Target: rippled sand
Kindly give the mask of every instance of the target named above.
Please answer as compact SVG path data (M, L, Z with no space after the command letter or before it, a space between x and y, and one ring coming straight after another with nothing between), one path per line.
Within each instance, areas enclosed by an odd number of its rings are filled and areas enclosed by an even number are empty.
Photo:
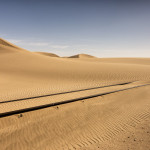
M62 58L52 54L31 52L18 47L0 38L0 118L0 148L3 150L47 150L76 149L93 150L97 149L106 150L110 149L115 150L133 149L144 150L150 149L150 128L149 124L150 120L150 58L98 58L83 54Z

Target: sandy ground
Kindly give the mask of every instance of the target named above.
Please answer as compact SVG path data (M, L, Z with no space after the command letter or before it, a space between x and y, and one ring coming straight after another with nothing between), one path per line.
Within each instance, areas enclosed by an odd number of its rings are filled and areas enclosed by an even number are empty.
M93 150L97 149L106 150L131 150L150 150L150 92L150 58L98 58L83 54L72 56L68 58L61 58L54 54L40 53L30 52L14 45L0 38L0 125L0 149L3 150L63 150L76 149Z

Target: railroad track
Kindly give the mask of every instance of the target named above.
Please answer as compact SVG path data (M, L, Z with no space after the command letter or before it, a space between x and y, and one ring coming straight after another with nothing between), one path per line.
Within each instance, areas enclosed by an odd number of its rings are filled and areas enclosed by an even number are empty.
M129 83L123 83L115 85L100 87L92 88L88 89L84 89L75 91L64 92L60 94L46 95L39 96L35 97L19 99L8 101L1 103L0 104L0 110L2 110L0 113L0 117L5 117L16 114L23 113L36 110L54 106L65 104L88 99L96 97L114 93L122 91L128 90L145 86L150 85L150 83L142 84L134 84L131 82L127 82ZM90 93L91 92L95 92L95 94L88 94L87 91ZM66 98L70 96L72 97L76 97L74 98ZM3 109L3 111L1 108L5 108L8 107L7 109ZM27 106L23 105L27 103ZM64 94L64 97L61 96ZM34 100L36 99L37 101ZM13 106L14 104L14 108ZM15 107L16 105L16 109ZM75 95L72 95L73 94ZM45 99L42 99L43 98ZM52 98L54 99L51 99ZM12 107L9 107L10 106ZM13 108L15 109L12 109Z
M110 85L102 86L89 88L76 90L62 92L50 94L42 95L27 97L23 98L13 99L8 100L0 101L0 105L2 103L14 102L17 101L21 101L31 99L39 98L52 96L65 94L78 92L82 91L86 91L91 90L103 88L107 87L111 87L120 85L124 85L132 83L133 82L123 82L125 83L121 83Z

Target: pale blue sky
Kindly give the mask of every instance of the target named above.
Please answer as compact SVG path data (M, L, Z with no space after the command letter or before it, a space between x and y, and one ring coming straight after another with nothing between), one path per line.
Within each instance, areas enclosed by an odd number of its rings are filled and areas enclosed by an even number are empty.
M102 0L40 0L1 0L0 5L0 37L1 37L19 46L32 51L43 51L55 53L61 56L67 56L76 54L81 53L86 53L94 55L100 57L150 57L150 3L147 1L129 0Z

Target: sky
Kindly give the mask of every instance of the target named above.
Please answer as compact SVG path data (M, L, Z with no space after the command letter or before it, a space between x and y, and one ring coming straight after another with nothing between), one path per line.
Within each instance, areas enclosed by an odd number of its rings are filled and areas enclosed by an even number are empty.
M90 54L99 57L150 57L150 1L139 0L0 0L0 37L21 47L31 51L38 51L54 53L63 56L68 56L81 53Z

